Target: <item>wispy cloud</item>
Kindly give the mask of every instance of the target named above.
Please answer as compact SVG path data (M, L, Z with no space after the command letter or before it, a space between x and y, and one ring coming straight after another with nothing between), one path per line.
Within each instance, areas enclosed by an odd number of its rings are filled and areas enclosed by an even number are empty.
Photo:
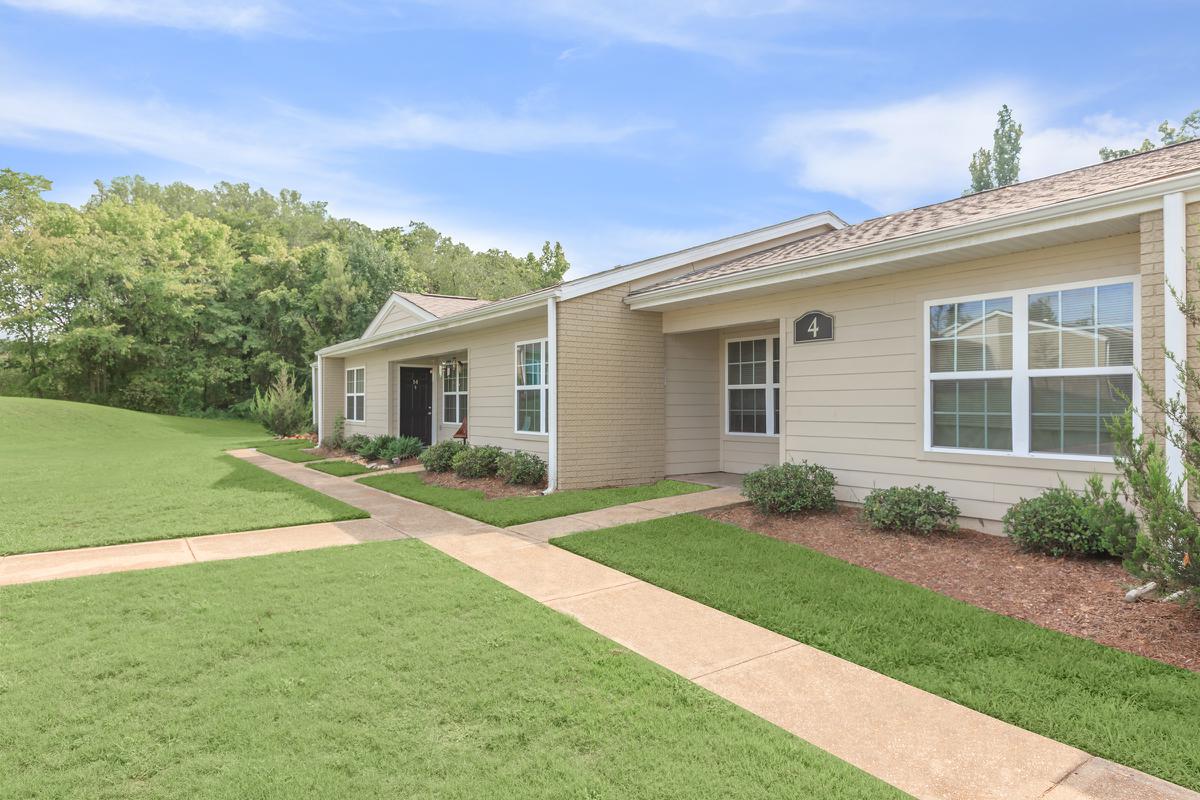
M1066 125L1049 122L1052 105L1034 92L1015 86L990 86L975 89L927 95L893 103L782 115L771 122L761 142L761 150L770 163L791 170L796 183L803 188L830 192L854 198L880 211L892 211L956 195L968 184L967 165L974 150L990 144L998 107L1007 102L1024 128L1021 176L1029 179L1099 161L1097 151L1102 145L1138 141L1153 131L1153 124L1106 115L1087 117Z
M122 23L190 30L212 30L242 34L269 29L280 24L286 15L284 8L271 0L255 2L240 2L236 0L0 0L0 4L28 11L45 12L96 20L105 20Z

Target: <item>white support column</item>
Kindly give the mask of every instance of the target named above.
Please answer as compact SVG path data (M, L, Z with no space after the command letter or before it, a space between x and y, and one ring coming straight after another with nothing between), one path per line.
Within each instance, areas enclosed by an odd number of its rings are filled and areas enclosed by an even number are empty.
M319 411L319 403L318 362L313 362L310 366L310 384L312 415L313 428L319 431L320 420Z
M316 419L315 428L316 426L318 444L322 442L325 438L322 423L323 367L323 360L319 355L314 367L314 380L312 394L314 413Z
M1163 203L1164 329L1164 346L1169 354L1186 361L1188 348L1186 319L1179 306L1175 294L1181 301L1186 295L1186 202L1183 193L1164 194ZM1164 398L1185 400L1185 393L1177 369L1169 356L1164 355L1165 363ZM1172 479L1181 480L1184 475L1182 452L1168 441L1166 448L1167 466ZM1170 428L1177 431L1178 426L1168 421Z
M557 297L550 297L547 302L547 361L549 376L547 388L547 407L546 411L549 416L548 433L548 476L546 493L554 492L557 488L558 468L558 422L557 387Z
M786 410L787 377L786 373L787 357L787 349L790 342L788 320L784 318L779 318L779 410L779 428L776 432L779 443L778 462L782 464L787 463L787 430L788 426Z

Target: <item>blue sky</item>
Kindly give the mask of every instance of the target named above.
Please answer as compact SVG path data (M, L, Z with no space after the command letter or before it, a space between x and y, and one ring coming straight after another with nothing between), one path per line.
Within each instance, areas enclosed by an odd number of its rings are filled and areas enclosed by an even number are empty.
M95 179L138 173L159 182L237 180L328 201L333 212L378 227L422 220L478 248L497 246L524 253L549 238L563 241L576 275L828 208L852 221L954 196L963 189L970 152L989 141L997 106L1008 101L1026 130L1022 177L1029 178L1093 162L1099 146L1132 144L1200 105L1195 50L1200 11L1195 3L945 3L691 0L552 0L305 3L271 0L0 0L0 165L45 175L55 182L54 199L81 203Z

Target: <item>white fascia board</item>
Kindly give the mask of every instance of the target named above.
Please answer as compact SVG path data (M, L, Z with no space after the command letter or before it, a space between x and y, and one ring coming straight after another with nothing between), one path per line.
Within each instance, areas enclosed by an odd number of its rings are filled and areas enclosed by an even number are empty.
M641 293L626 298L626 302L633 310L651 310L665 305L830 274L847 273L888 262L923 256L1086 224L1106 221L1162 208L1162 194L1183 191L1189 203L1200 199L1200 172L1191 172L1181 176L1041 208L820 255L806 257L770 266Z
M623 283L651 276L657 273L774 240L784 236L827 225L834 230L847 227L847 223L831 212L820 212L778 224L757 229L678 251L610 269L565 283L561 287L561 299L565 300L596 292Z
M557 296L557 286L507 300L498 301L478 308L434 319L402 329L370 337L363 337L335 344L317 351L317 356L336 357L405 340L411 337L450 330L465 324L477 322L484 322L544 306L548 297Z
M416 304L393 293L384 304L363 333L362 338L366 338L374 335L389 310L397 306L416 315L422 322L437 319L435 315Z

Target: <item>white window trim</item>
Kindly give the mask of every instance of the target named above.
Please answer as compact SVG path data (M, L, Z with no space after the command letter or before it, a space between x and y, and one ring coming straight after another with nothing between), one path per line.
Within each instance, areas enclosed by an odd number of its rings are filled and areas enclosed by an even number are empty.
M514 342L513 348L514 358L513 366L514 370L512 374L514 382L513 430L515 434L522 436L548 436L547 418L550 380L549 369L548 338L537 339ZM541 347L542 368L541 372L542 384L517 384L517 377L521 364L518 357L520 346L540 343ZM541 396L540 430L534 431L522 430L518 428L519 419L519 408L518 395L520 391L540 390Z
M756 335L724 339L722 343L722 373L724 417L723 436L746 438L777 438L780 434L774 428L775 406L773 389L780 387L780 383L774 380L773 339L779 339L779 351L782 373L783 347L783 338L773 334ZM768 343L766 364L768 381L764 384L728 384L729 349L729 343L764 340ZM745 432L731 432L730 421L729 393L731 389L764 389L766 398L766 421L768 429L767 433Z
M1035 377L1132 375L1133 404L1135 412L1141 409L1141 387L1139 377L1141 366L1141 289L1139 276L1132 275L1096 280L1060 283L1035 287L928 300L924 303L921 322L924 347L923 415L922 420L924 451L929 453L978 455L996 458L1027 458L1066 461L1112 463L1112 456L1062 453L1044 453L1030 450L1030 404L1029 379ZM1133 365L1126 367L1062 368L1029 370L1028 365L1028 296L1038 293L1123 284L1132 284L1133 326ZM930 371L932 344L929 328L929 311L933 306L963 302L982 301L1011 297L1013 304L1013 369L935 373ZM1006 377L1012 381L1012 433L1013 447L1011 451L965 448L936 447L932 445L932 380L964 380ZM1140 414L1134 413L1134 433L1140 433Z
M470 377L469 368L467 377L468 385L466 390L460 389L461 384L456 368L452 367L455 371L454 383L456 391L445 391L445 384L446 376L440 376L442 383L442 399L441 424L450 425L461 425L467 409L465 404L469 393L469 385ZM444 399L449 396L457 397L456 408L459 418L455 420L446 420L447 405ZM462 360L461 364L466 367L468 362Z
M345 411L345 399L352 397L362 397L362 418L356 418L344 417L345 421L357 423L365 422L366 394L366 386L365 375L366 369L365 364L353 367L348 367L345 371L347 380L344 386L344 394L343 411ZM348 378L350 373L361 370L363 374L362 385L362 392L352 392L348 391Z

